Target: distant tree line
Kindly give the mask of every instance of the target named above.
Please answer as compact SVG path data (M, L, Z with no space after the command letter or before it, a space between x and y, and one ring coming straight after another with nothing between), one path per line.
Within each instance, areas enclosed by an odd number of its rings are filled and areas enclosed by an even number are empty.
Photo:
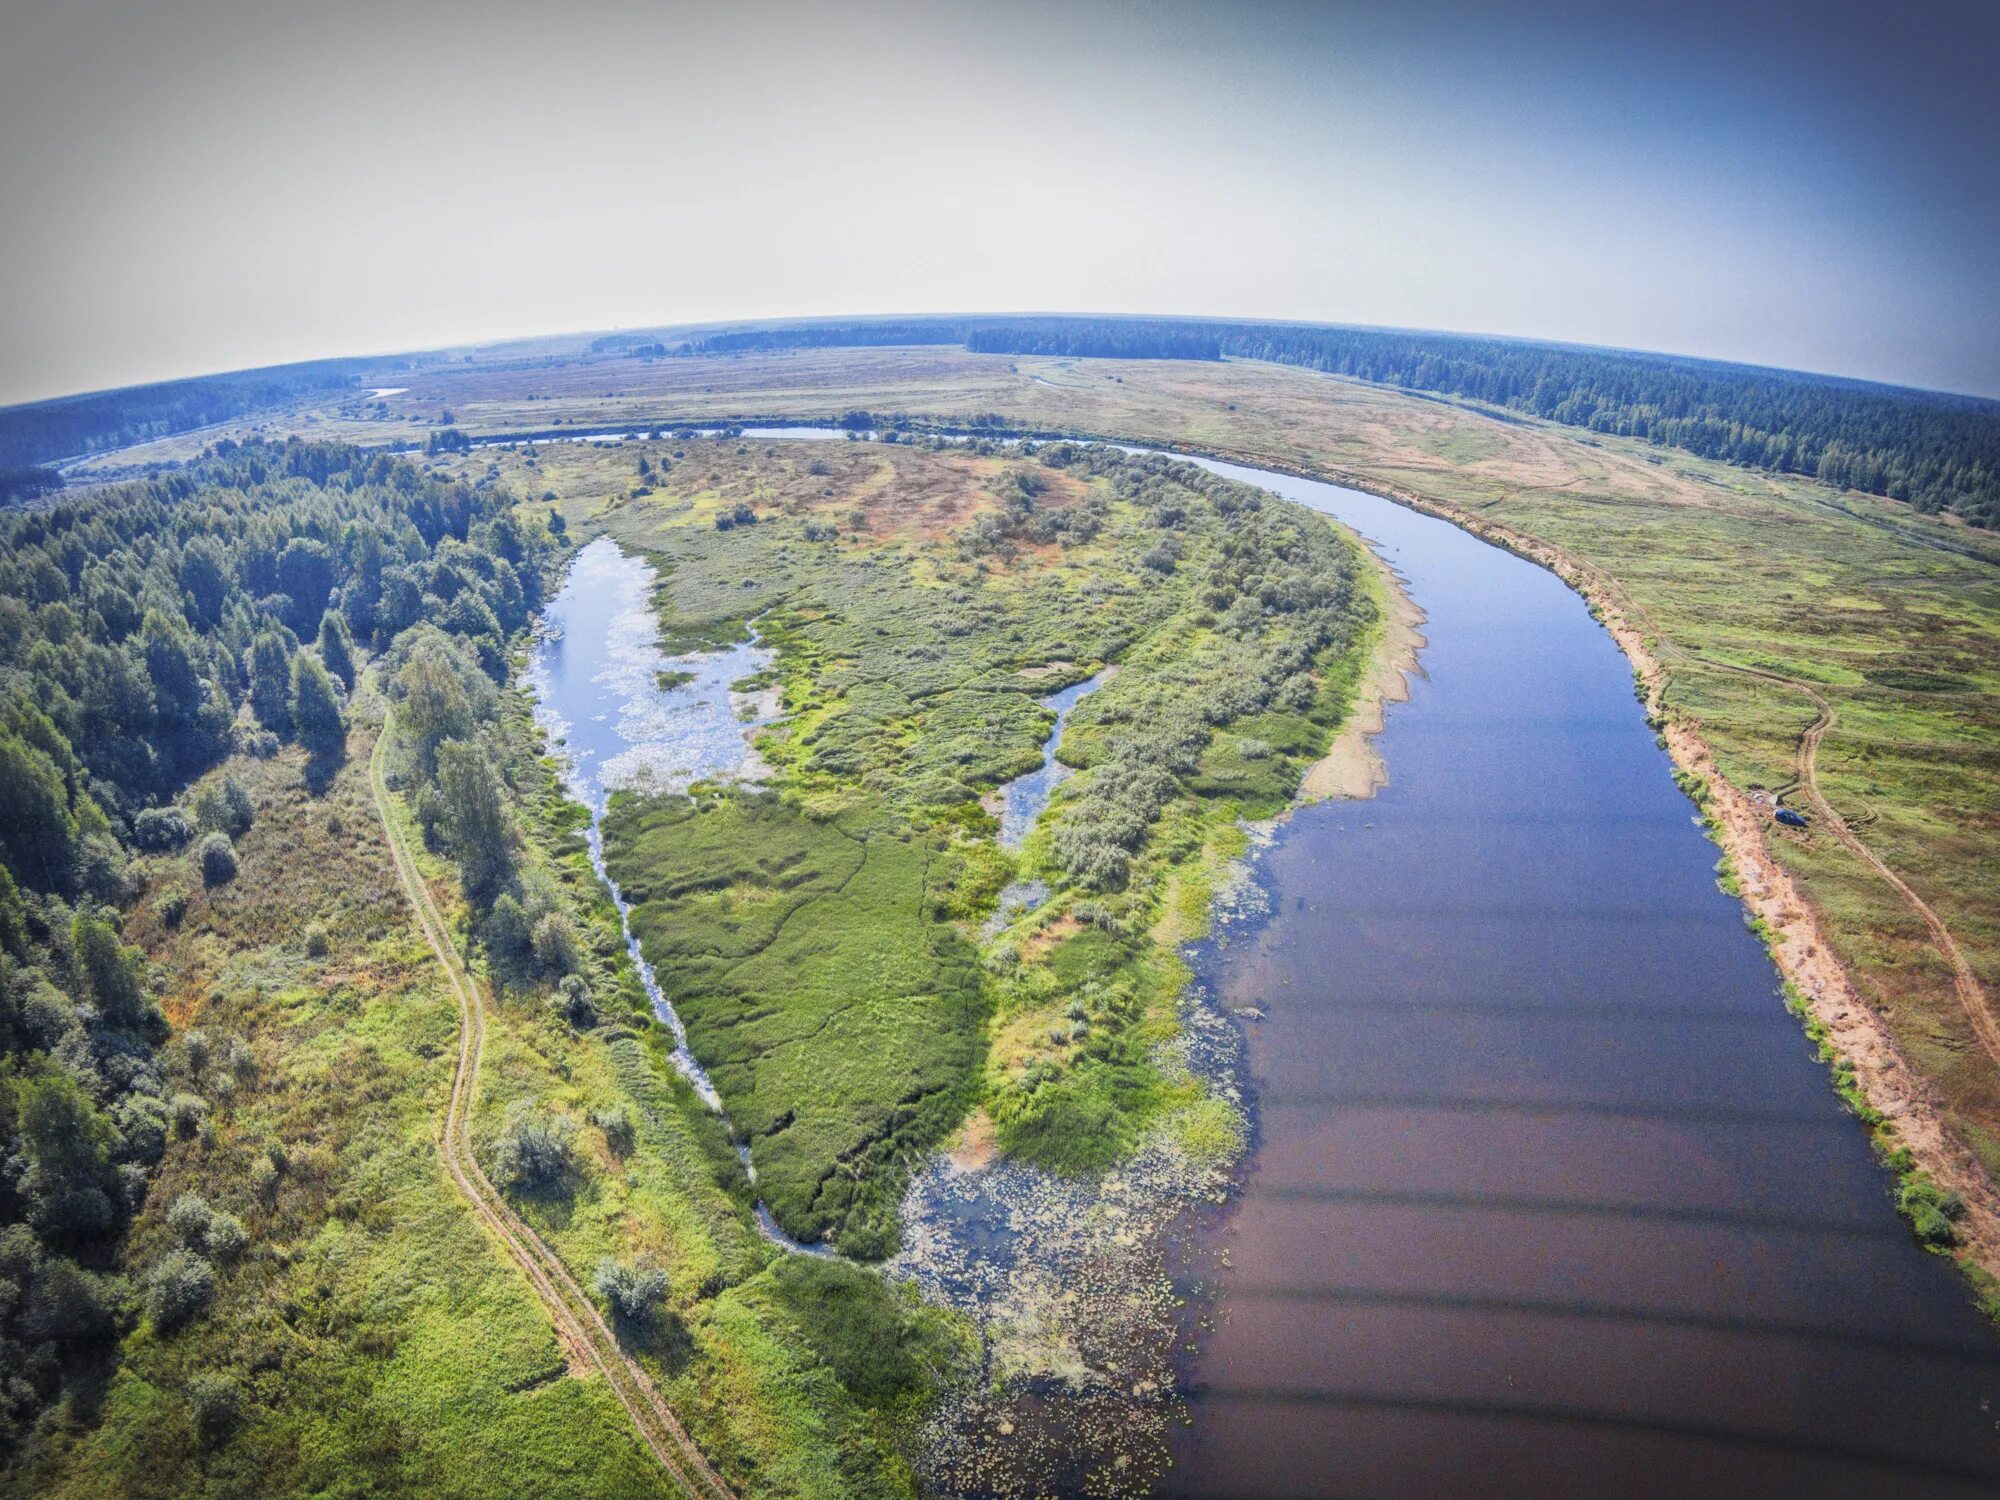
M334 359L256 369L59 398L0 409L0 470L38 465L168 436L284 404L305 394L347 386L363 371L381 366L380 359Z
M65 480L59 471L45 467L30 466L25 468L0 469L0 504L35 498L60 490L65 486Z
M2000 402L1831 377L1671 356L1494 338L1322 325L1135 318L1005 318L995 317L796 324L718 333L698 342L701 351L957 343L975 352L1105 358L1254 359L1293 364L1400 388L1464 397L1598 433L1621 435L1748 467L1812 476L1830 484L1907 501L1923 512L1950 512L1982 526L2000 526Z

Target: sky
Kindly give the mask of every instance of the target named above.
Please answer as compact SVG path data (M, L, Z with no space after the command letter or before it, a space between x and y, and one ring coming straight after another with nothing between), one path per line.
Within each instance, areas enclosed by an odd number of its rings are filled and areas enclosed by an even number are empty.
M982 0L978 3L680 4L665 0L486 0L480 4L289 0L30 1L10 8L0 53L0 403L285 360L401 351L539 334L771 316L1034 310L1291 318L1498 333L1693 354L2000 396L2000 5L1840 0L1322 4Z

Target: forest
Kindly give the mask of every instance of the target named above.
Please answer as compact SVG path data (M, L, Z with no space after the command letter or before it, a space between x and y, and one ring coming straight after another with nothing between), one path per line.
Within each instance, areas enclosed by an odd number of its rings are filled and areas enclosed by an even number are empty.
M783 325L715 334L692 345L699 352L957 342L973 352L1073 357L1175 359L1245 358L1292 364L1409 390L1462 397L1598 433L1628 437L1747 467L1807 475L1832 485L1902 500L1925 512L1947 512L1984 527L2000 526L2000 402L1832 377L1665 355L1496 338L1325 325L1141 318L970 318Z
M414 625L487 674L505 673L504 642L525 623L540 591L534 554L552 539L525 535L494 494L423 474L403 459L293 441L281 446L224 444L194 468L0 520L0 1454L24 1437L52 1401L99 1385L125 1334L141 1322L164 1336L198 1319L244 1260L255 1224L191 1191L163 1205L170 1238L135 1260L125 1241L171 1143L211 1139L219 1112L250 1089L259 1062L243 1036L169 1027L146 955L126 938L133 906L149 895L150 917L171 930L238 881L239 844L264 815L249 768L297 746L308 786L324 786L344 760L347 706L361 652L383 649ZM235 1399L219 1387L191 1393L196 1408ZM326 930L306 922L304 945L326 952ZM280 1152L262 1167L273 1198Z

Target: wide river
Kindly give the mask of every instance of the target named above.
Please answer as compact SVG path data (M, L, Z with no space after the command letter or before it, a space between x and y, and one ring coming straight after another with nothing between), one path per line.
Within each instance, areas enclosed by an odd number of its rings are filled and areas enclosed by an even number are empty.
M1263 1012L1245 1025L1259 1133L1239 1197L1214 1228L1213 1327L1192 1361L1192 1420L1178 1441L1171 1487L1180 1494L1392 1497L1619 1496L1910 1496L2000 1494L2000 1343L1948 1263L1920 1251L1891 1204L1890 1182L1779 998L1775 970L1713 875L1716 858L1635 700L1630 666L1578 597L1550 573L1443 522L1358 492L1219 463L1207 465L1345 521L1376 544L1428 615L1422 677L1377 740L1392 781L1375 799L1299 811L1256 861L1271 914L1205 949L1198 966L1225 1004Z
M1716 858L1634 698L1630 667L1575 594L1549 573L1439 521L1351 490L1213 462L1207 466L1343 520L1373 542L1428 614L1422 675L1377 740L1392 779L1374 799L1299 810L1254 859L1267 914L1233 925L1196 955L1206 987L1245 1021L1258 1133L1237 1196L1201 1231L1197 1264L1212 1325L1188 1359L1192 1419L1177 1436L1169 1487L1178 1494L1343 1497L1848 1497L2000 1494L2000 1342L1947 1262L1921 1252L1891 1203L1890 1183L1778 995L1778 976L1712 872ZM566 743L573 783L600 813L606 787L646 772L668 784L737 767L745 752L727 684L761 663L753 650L669 662L654 648L647 569L598 542L557 602L534 669L546 722ZM664 690L654 680L664 667L688 667L695 680ZM751 438L838 436L810 430L751 430Z

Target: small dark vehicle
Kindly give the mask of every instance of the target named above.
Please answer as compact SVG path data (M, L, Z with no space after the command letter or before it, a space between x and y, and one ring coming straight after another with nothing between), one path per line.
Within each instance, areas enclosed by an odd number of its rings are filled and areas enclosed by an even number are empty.
M1778 807L1774 815L1777 821L1788 826L1800 828L1809 827L1807 818L1799 812L1789 807Z

